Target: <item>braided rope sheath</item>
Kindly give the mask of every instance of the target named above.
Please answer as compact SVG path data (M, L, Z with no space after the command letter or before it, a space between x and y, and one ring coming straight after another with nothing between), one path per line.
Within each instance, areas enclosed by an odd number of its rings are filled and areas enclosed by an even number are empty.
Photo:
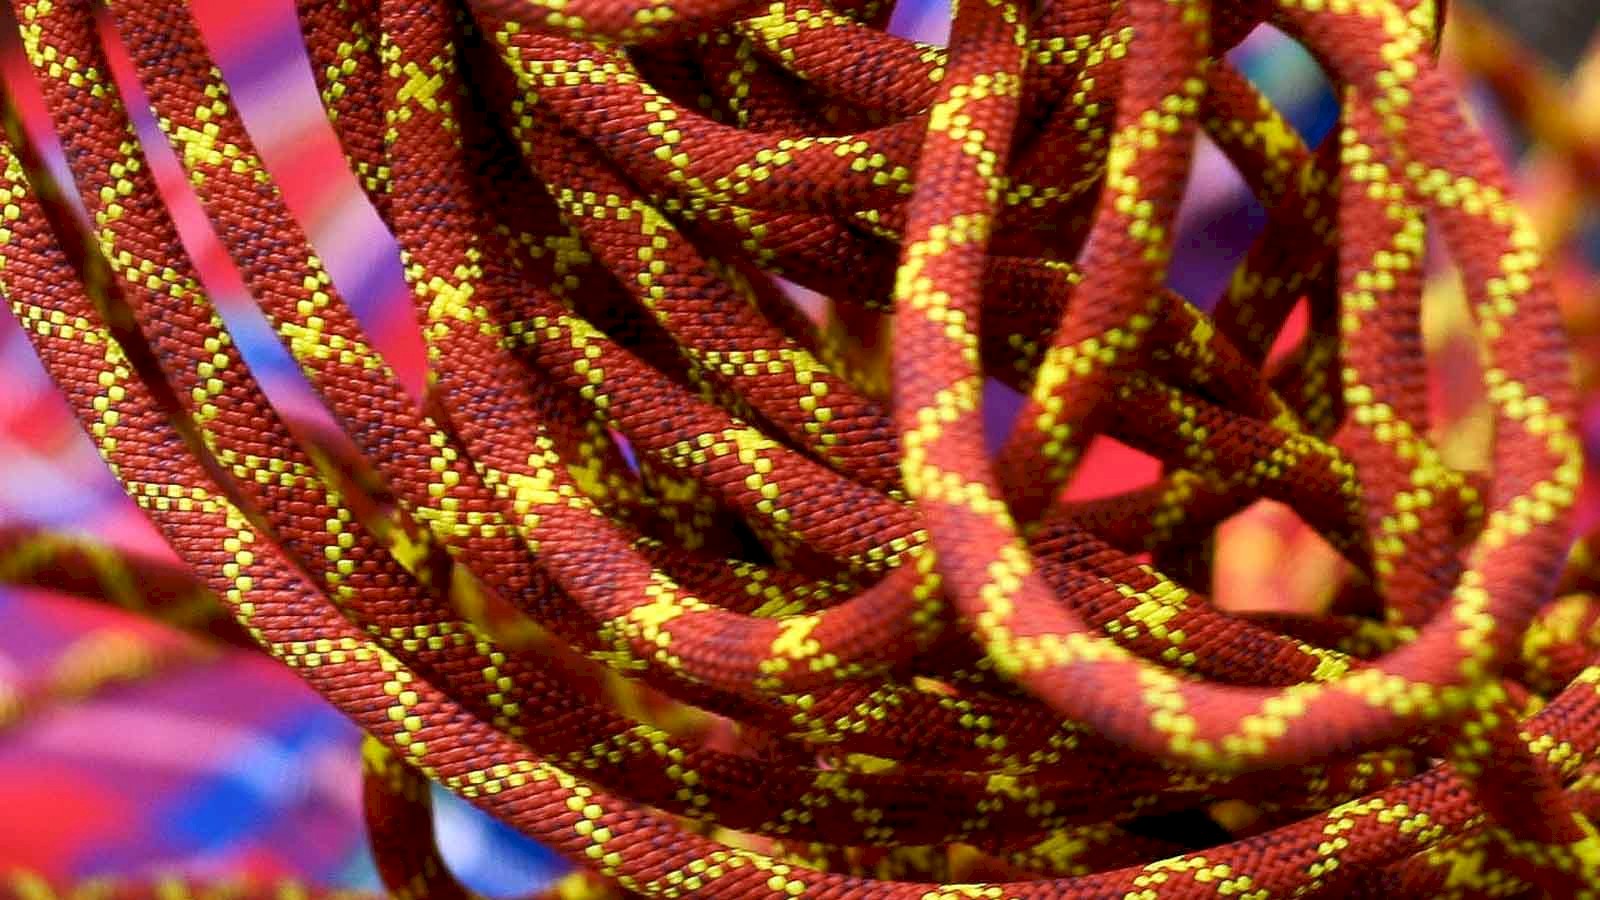
M266 170L188 11L155 0L11 0L21 44L43 96L83 208L66 204L39 164L41 149L14 133L0 150L0 289L111 469L193 572L129 563L174 599L152 611L179 624L220 631L183 599L212 594L250 637L366 729L366 810L381 875L396 897L465 897L434 848L425 784L438 782L588 869L553 896L865 897L1600 896L1596 607L1575 595L1553 605L1582 463L1560 313L1528 224L1435 62L1437 10L1425 1L961 0L946 49L889 36L881 0L299 0L306 49L352 170L397 241L431 366L426 397L410 397L363 331ZM348 462L273 409L184 253L107 58L116 37L192 189L264 316L361 457ZM1262 497L1285 502L1341 552L1351 571L1329 616L1278 620L1228 614L1204 596L1216 526ZM1421 332L1423 255L1430 230L1461 269L1477 327L1495 439L1488 473L1455 471L1433 444ZM1176 209L1200 132L1226 151L1272 219L1209 315L1166 288ZM1328 70L1343 103L1339 130L1309 149L1222 54L1262 21L1301 41ZM1089 440L1105 433L1160 459L1156 484L1100 501L1064 496ZM19 578L87 593L120 588L77 563L101 551L8 533L0 553ZM1023 391L1025 407L997 456L987 451L982 399L989 378ZM794 308L780 279L826 294L835 312L821 327ZM1267 353L1302 298L1311 330L1286 357Z

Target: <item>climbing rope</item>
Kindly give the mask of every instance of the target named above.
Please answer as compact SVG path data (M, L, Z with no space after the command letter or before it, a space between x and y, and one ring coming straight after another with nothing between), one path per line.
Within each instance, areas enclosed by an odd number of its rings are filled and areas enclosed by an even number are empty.
M396 897L465 896L434 847L426 784L437 782L585 868L562 895L853 898L1600 895L1594 756L1600 744L1593 606L1577 594L1555 604L1582 462L1560 310L1524 213L1435 60L1439 11L1429 1L961 0L945 48L891 36L882 0L299 0L300 25L329 120L366 195L396 240L430 366L424 396L410 395L365 333L268 173L188 10L160 0L12 0L23 51L48 110L73 184L50 183L36 143L14 128L1 151L0 290L109 466L188 566L171 597L215 596L245 634L367 731L365 801L380 874ZM259 309L356 452L345 455L278 414L187 258L107 56L108 36L124 49L157 123ZM1208 598L1216 527L1263 497L1285 503L1341 553L1348 572L1326 616L1258 617L1223 611ZM1431 239L1459 266L1474 318L1494 439L1487 472L1458 470L1435 445L1422 333L1424 269ZM1166 287L1178 207L1199 134L1226 152L1271 220L1221 295L1198 306ZM1304 44L1329 74L1342 105L1338 129L1309 148L1224 55L1263 22ZM1160 460L1155 484L1092 501L1065 490L1100 434ZM20 577L81 586L84 548L0 535ZM984 399L990 383L1021 391L1022 408L998 452L989 451ZM150 611L216 633L228 628L175 601ZM1302 301L1309 329L1285 356L1269 353ZM832 302L821 321L795 305L795 285Z

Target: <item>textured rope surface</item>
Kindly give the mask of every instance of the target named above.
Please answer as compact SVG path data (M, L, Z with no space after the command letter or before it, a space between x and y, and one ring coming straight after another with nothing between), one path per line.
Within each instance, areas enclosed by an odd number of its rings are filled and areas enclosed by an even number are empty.
M367 730L367 813L382 876L397 897L465 896L434 850L424 783L433 779L591 870L562 896L855 897L1596 896L1600 863L1591 759L1600 742L1592 605L1554 595L1582 464L1560 311L1529 224L1435 62L1437 10L1426 2L962 1L944 49L889 36L880 0L300 0L301 28L329 117L370 200L397 240L431 365L426 397L411 398L373 347L275 187L187 10L163 0L13 0L22 43L65 153L82 213L50 186L28 140L5 145L0 288L112 470L193 571L139 574L172 586L156 615L226 634L189 601L210 592L246 633ZM185 254L107 62L104 29L115 33L203 209L265 317L357 451L353 461L281 418L250 372ZM1224 612L1207 599L1215 527L1262 497L1286 503L1343 555L1350 572L1328 616L1266 619ZM1494 446L1486 473L1452 469L1431 439L1421 280L1430 236L1460 267L1477 326ZM1272 222L1208 314L1166 288L1176 210L1200 132L1227 152ZM1343 103L1339 129L1308 149L1223 54L1262 21L1301 41L1328 71ZM1161 460L1157 484L1105 500L1066 500L1063 489L1100 433ZM96 550L0 535L16 577L88 591ZM987 451L982 399L991 378L1027 397L998 455ZM833 317L818 325L793 305L780 278L830 297ZM1286 357L1267 353L1303 298L1310 331ZM1229 804L1252 819L1224 828Z

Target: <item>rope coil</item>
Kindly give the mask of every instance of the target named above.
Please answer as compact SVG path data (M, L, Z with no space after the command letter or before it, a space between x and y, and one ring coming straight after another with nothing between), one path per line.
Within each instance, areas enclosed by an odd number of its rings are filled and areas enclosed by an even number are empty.
M1437 15L1432 2L962 1L946 49L890 36L878 0L670 3L599 0L300 0L305 49L351 168L397 242L429 358L427 396L413 399L369 340L276 188L187 9L154 1L12 0L20 36L87 217L63 201L19 132L5 142L0 289L114 473L241 629L368 731L366 801L380 872L396 896L465 896L433 849L425 782L438 782L595 873L564 889L627 896L789 897L1412 896L1600 893L1600 839L1590 821L1600 704L1582 610L1555 603L1582 463L1561 313L1527 221L1435 61ZM331 439L284 419L252 375L182 246L114 79L103 29L119 40L200 204L256 302L343 433ZM1217 525L1262 497L1287 503L1340 552L1352 572L1328 616L1277 620L1226 613L1205 597ZM1495 437L1487 474L1452 469L1432 441L1422 334L1424 256L1431 233L1461 268L1477 331ZM1166 287L1177 209L1200 133L1226 152L1272 221L1208 313ZM1340 93L1340 128L1309 149L1223 54L1262 22L1310 49ZM1065 495L1090 440L1103 433L1160 459L1156 484L1092 502ZM1027 398L999 453L988 452L982 397L991 378ZM827 295L835 312L819 325L795 307L784 281ZM1285 358L1268 353L1302 297L1310 331ZM1227 829L1217 809L1248 807L1252 822Z

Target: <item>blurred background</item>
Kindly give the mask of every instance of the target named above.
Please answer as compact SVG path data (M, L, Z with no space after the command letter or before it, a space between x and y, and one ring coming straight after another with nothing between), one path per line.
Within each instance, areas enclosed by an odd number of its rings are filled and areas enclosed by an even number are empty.
M0 728L0 871L17 865L63 879L172 870L299 878L317 884L377 888L360 819L358 734L274 662L240 651L222 651L203 661L42 713L19 728ZM264 158L378 347L413 386L421 383L421 347L393 247L359 192L320 113L290 0L190 0ZM170 559L168 551L119 490L55 393L9 314L0 313L0 526L42 525ZM1513 44L1458 41L1453 33L1445 54L1472 85L1469 98L1537 209L1562 219L1568 246L1559 257L1575 333L1586 337L1599 313L1592 270L1600 261L1600 224L1573 199L1535 136L1519 131L1504 92L1473 73ZM1218 602L1312 608L1338 563L1330 551L1287 510L1264 502L1230 522L1219 539ZM37 591L6 588L0 573L0 709L8 689L52 667L85 663L113 650L116 632L132 625L126 614ZM1218 151L1201 147L1183 212L1172 284L1197 303L1214 297L1266 219ZM320 418L286 356L266 331L157 137L146 146L171 189L186 242L246 354L286 414ZM558 860L460 803L441 797L438 814L444 854L467 884L491 895L512 895L546 882L561 870ZM1478 6L1532 49L1522 64L1558 91L1537 102L1579 103L1562 85L1592 44L1600 0L1480 0ZM1476 437L1473 354L1458 293L1442 265L1433 292L1429 348L1435 355L1437 405L1447 413L1444 441L1469 465ZM1236 61L1313 144L1333 125L1338 111L1315 64L1292 43L1263 28L1233 52ZM1107 494L1151 478L1153 461L1109 444L1096 447L1078 481ZM892 27L903 35L941 43L949 13L942 0L902 0ZM25 108L34 101L12 47L4 63ZM1003 418L1007 397L995 396L993 408ZM1581 527L1593 525L1592 501Z

